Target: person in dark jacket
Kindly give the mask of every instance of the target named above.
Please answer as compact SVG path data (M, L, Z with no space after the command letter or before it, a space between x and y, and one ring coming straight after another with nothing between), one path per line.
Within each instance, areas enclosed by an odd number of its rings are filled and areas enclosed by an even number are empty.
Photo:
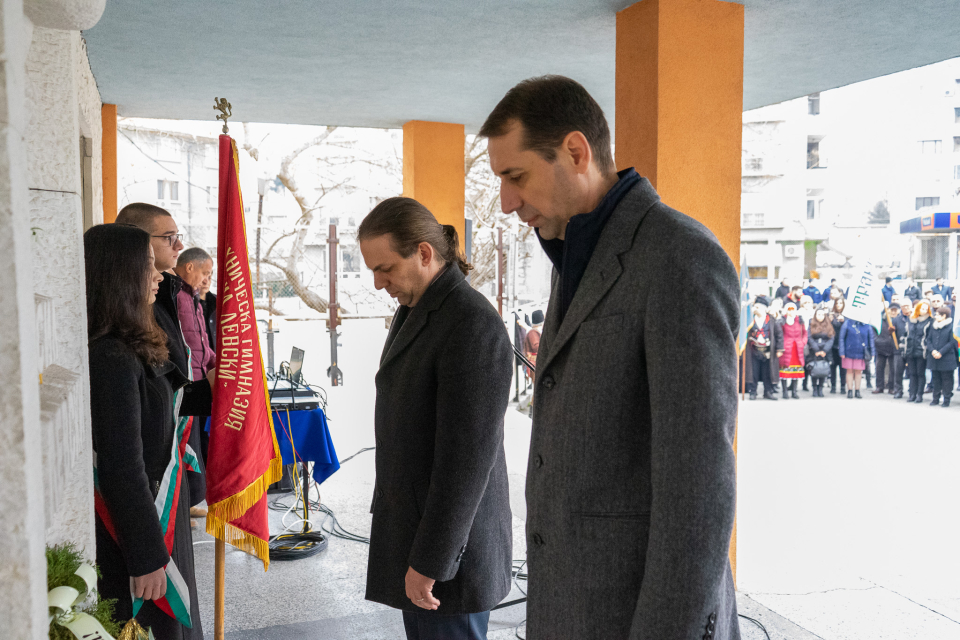
M774 295L775 298L783 299L790 294L791 288L788 283L788 278L782 278L781 282Z
M900 395L894 397L902 397L903 362L902 351L902 345L906 337L906 324L900 313L900 306L892 303L885 312L881 329L876 339L876 374L877 384L873 394L882 394L886 386L891 394L895 394L899 390Z
M931 288L933 295L940 295L943 300L950 300L953 288L945 284L943 278L936 278L936 284Z
M860 392L861 376L866 366L867 358L875 354L875 331L872 326L862 322L848 318L843 324L839 335L840 349L840 354L847 377L847 398L862 398Z
M828 369L832 353L832 348L836 337L835 332L826 309L822 307L816 310L809 324L809 336L807 346L810 364L820 361L827 363ZM823 388L825 377L811 375L813 397L824 397Z
M456 229L448 224L441 226L425 207L411 198L394 197L379 203L361 223L357 237L365 263L372 270L376 289L384 289L400 303L388 334L376 380L376 479L365 598L402 610L408 640L485 640L490 610L510 592L512 559L511 515L503 436L514 359L510 340L500 317L487 300L464 280L469 266L459 252Z
M203 310L206 321L207 334L211 348L215 350L216 344L216 316L217 296L210 289L212 276L206 278L201 285L199 297Z
M908 277L905 280L905 288L903 296L911 301L911 313L913 307L923 296L920 287L917 286L912 278ZM908 316L911 314L901 314L904 316Z
M136 226L148 232L156 258L156 267L164 274L153 309L157 323L167 336L169 358L185 378L190 379L192 367L180 325L177 296L182 286L182 279L168 271L174 268L180 252L183 248L182 237L172 216L165 209L144 203L127 204L118 214L116 223ZM205 377L188 383L184 388L178 416L205 416L211 413L212 397L213 369ZM205 499L205 482L203 462L199 460L199 469L186 473L190 486L191 506L197 505ZM200 437L201 428L191 429L189 448L198 455L202 448ZM198 509L192 514L196 517L206 516L205 510Z
M930 316L931 307L928 301L920 300L916 305L910 319L905 351L905 359L910 376L908 392L908 402L922 402L926 375L926 331L933 321Z
M836 336L833 345L833 352L831 362L830 387L830 393L833 394L837 393L837 373L839 368L839 373L840 393L846 393L846 372L842 365L842 359L840 355L839 334L846 319L844 313L845 305L845 301L843 297L839 297L834 300L830 318Z
M892 284L893 279L890 277L886 277L884 287L882 287L881 291L884 301L887 305L891 304L892 300L892 296L896 293L894 288Z
M807 287L802 290L802 294L809 296L814 304L819 304L822 300L822 294L820 290L816 288L814 284L814 280L811 279L807 281Z
M86 294L89 347L90 405L94 453L96 558L101 574L97 586L102 597L116 599L115 620L133 618L133 596L145 600L135 618L142 626L151 628L155 637L171 640L203 640L194 573L194 560L189 518L189 486L181 480L183 465L177 449L175 394L187 381L168 359L167 339L153 317L150 305L154 302L162 276L155 267L149 234L135 227L111 224L94 226L84 234ZM178 599L190 613L191 629L163 611L157 601L174 602ZM180 575L181 581L168 591L168 573ZM169 487L165 500L157 500L160 486ZM172 531L170 546L165 536Z
M765 296L757 296L753 306L753 321L747 339L746 369L743 376L747 379L751 401L756 399L760 382L763 381L763 398L769 400L777 400L776 391L779 379L779 363L778 356L783 351L783 336L781 327L767 312L771 300Z
M954 371L958 368L957 345L953 332L953 326L951 312L948 306L944 305L935 311L934 321L928 330L926 345L927 366L932 371L933 389L933 399L929 405L934 406L938 405L942 394L943 400L942 407L949 407L953 393Z

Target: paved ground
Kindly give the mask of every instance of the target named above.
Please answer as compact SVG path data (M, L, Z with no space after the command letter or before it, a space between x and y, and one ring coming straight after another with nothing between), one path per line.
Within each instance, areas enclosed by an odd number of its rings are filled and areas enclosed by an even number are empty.
M883 395L850 400L837 394L815 399L801 392L801 400L748 401L742 405L739 438L738 587L745 594L818 637L830 640L886 638L960 639L960 552L958 546L957 490L960 486L960 407L941 408L908 403Z
M960 640L960 554L958 547L957 491L960 486L960 405L946 409L895 401L887 395L851 400L836 395L817 400L802 392L802 400L744 402L739 430L738 597L739 611L763 624L772 640L848 640L885 639ZM404 637L399 613L363 599L367 546L334 538L325 552L314 558L288 563L275 562L265 574L259 562L237 551L227 551L226 637L233 639L398 640ZM347 387L330 389L330 429L341 459L372 443L373 379L385 330L371 326L353 333L347 324L341 352ZM321 487L323 503L333 508L345 529L365 535L369 532L369 506L373 483L373 452L367 452L347 463ZM523 488L530 420L513 410L508 412L506 443L514 520L515 559L525 556ZM202 532L194 538L205 635L213 635L213 542ZM525 612L522 604L493 614L490 640L523 637ZM325 339L308 331L305 323L290 323L284 336L304 346ZM319 350L309 351L305 371L314 381L325 366ZM743 640L764 640L765 634L751 621L740 619ZM274 534L283 529L278 512L270 525ZM290 352L287 344L280 344L277 353Z

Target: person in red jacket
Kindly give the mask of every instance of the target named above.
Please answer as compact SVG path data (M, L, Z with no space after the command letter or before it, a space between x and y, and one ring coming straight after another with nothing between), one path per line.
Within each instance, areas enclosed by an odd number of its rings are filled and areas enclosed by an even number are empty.
M798 306L793 302L788 300L784 306L784 314L780 322L783 333L783 352L778 352L780 364L780 374L783 400L789 398L798 399L797 381L805 378L804 359L804 353L807 340L807 330L797 312ZM788 380L790 392L788 397Z

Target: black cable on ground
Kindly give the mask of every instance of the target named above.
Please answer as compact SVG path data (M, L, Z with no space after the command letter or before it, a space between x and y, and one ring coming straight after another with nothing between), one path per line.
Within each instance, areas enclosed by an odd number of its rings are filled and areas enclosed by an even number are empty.
M319 532L311 531L309 525L306 532L300 532L281 534L271 537L269 541L269 556L272 561L289 561L311 557L318 554L328 547L328 538Z
M748 616L742 614L738 614L738 616L745 619L750 621L759 627L763 632L767 640L771 640L769 634L762 623L755 619Z

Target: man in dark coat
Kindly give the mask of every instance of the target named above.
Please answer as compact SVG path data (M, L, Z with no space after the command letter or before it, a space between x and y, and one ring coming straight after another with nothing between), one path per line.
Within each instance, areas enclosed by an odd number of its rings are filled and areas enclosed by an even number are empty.
M914 282L912 278L909 277L905 279L905 284L904 297L909 299L914 306L922 297L922 293L919 287Z
M940 404L941 394L943 398L942 407L949 407L953 393L953 385L954 371L958 368L957 345L953 332L952 314L949 308L944 305L935 311L934 320L928 331L926 346L927 367L932 371L933 399L929 404L935 406Z
M893 279L890 277L886 277L884 287L881 289L881 293L886 304L891 304L893 295L895 295L896 292L892 284Z
M802 293L805 295L810 296L814 304L819 304L822 300L822 295L820 291L814 285L814 281L811 279L807 281L807 287L802 290Z
M753 323L748 333L745 377L749 385L750 400L756 400L760 382L763 381L763 398L769 400L777 400L776 391L779 379L779 362L776 356L783 350L783 334L781 325L766 313L771 300L765 296L758 296L754 303L754 314Z
M146 203L132 203L125 206L118 214L116 223L137 226L151 234L151 244L154 250L156 268L164 274L153 307L156 322L166 334L170 360L184 377L190 379L192 367L180 326L177 299L182 283L178 276L170 272L175 266L180 252L184 247L176 222L166 210ZM184 386L179 416L204 416L211 415L213 370L209 370L205 378L191 382ZM191 429L188 445L196 455L200 469L186 473L190 490L188 496L191 508L205 499L205 475L201 455L200 424L195 423ZM206 515L201 511L190 514L194 516Z
M933 295L940 295L943 300L950 300L953 288L945 284L943 278L937 278L935 286L931 288Z
M608 127L600 107L579 83L562 76L548 76L525 81L511 89L488 117L479 134L487 137L491 168L501 180L501 207L536 229L542 246L556 268L538 356L527 486L528 640L740 638L728 553L735 511L735 460L732 446L738 405L737 340L740 308L737 270L712 233L700 223L663 204L650 183L631 168L615 172Z
M408 640L485 640L490 611L511 589L512 531L503 431L513 369L513 350L502 320L487 300L464 280L469 267L459 253L455 228L440 225L427 209L410 198L390 198L376 206L358 228L358 239L365 263L373 272L376 289L384 289L400 303L387 338L376 379L376 479L365 598L402 610Z
M781 282L774 295L774 297L783 299L790 293L791 289L788 283L788 279L786 277L781 280Z
M907 329L905 320L900 316L900 306L892 303L886 312L878 335L875 342L875 346L877 358L876 365L876 376L877 384L873 394L883 394L885 387L889 388L889 392L896 398L902 397L903 364L902 343L905 342Z

